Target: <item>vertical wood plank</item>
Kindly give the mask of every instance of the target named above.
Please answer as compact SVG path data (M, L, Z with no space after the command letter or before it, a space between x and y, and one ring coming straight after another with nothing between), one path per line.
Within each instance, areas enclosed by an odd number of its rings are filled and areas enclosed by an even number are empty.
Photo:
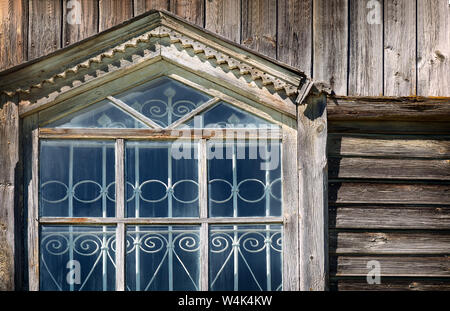
M124 166L125 148L125 144L123 139L117 139L115 147L115 159L116 205L116 217L120 219L125 217L125 170ZM126 228L124 223L118 223L116 230L116 291L125 291L125 267L126 245L125 247L126 239Z
M298 175L297 154L297 132L286 126L283 129L282 154L282 177L283 183L282 187L283 209L284 213L283 218L284 219L283 230L283 291L297 291L300 289L299 278L299 214L298 179Z
M418 52L418 96L450 96L450 6L447 1L433 0L418 0L418 19L417 23L418 27Z
M327 156L326 152L327 134L326 95L306 98L306 104L298 107L298 154L299 176L299 211L300 217L299 228L300 250L300 290L308 291L313 290L323 291L327 289L328 277L328 226L327 177Z
M242 34L241 43L251 49L273 58L276 58L277 48L277 4L276 0L242 0Z
M164 10L168 10L169 8L169 0L134 0L134 16L136 16L144 13L150 10L155 9L159 10L163 9Z
M18 189L17 185L16 166L19 160L19 118L16 100L12 101L4 97L6 96L0 96L0 290L10 291L15 289L15 258L17 253L15 236L16 226L15 212L18 207L16 205L16 197Z
M0 71L17 65L27 60L27 28L28 8L26 0L0 0L0 47L1 45L0 54Z
M205 28L229 39L237 43L240 43L241 22L241 0L230 0L226 1L220 0L206 0L205 17Z
M38 129L34 129L32 132L32 155L31 159L32 163L32 179L28 188L28 247L29 291L39 291L39 230L38 217L39 187L39 138Z
M278 0L278 35L277 56L279 60L301 70L309 76L312 74L312 6L312 0Z
M62 9L60 0L29 0L29 20L28 43L28 59L30 60L50 53L60 48L61 48L61 31L62 27L61 23L62 19Z
M313 78L317 81L322 81L330 85L337 95L347 95L348 50L348 0L337 0L333 1L325 0L314 0L313 7L313 61Z
M99 0L99 31L102 31L121 23L133 17L133 4L132 0Z
M394 0L390 1L385 1L384 13L385 17L385 30L384 35L385 39L384 46L384 88L386 96L412 96L416 95L416 1L406 0Z
M372 1L372 2L356 0L350 0L349 4L350 8L350 34L349 41L350 45L349 49L349 80L348 84L349 95L358 96L383 96L383 1ZM368 7L368 3L374 5Z
M98 0L80 0L76 1L64 0L63 3L63 46L69 45L91 36L98 32ZM74 19L71 17L79 17L79 20Z
M170 11L182 18L183 18L199 26L204 27L204 0L170 0Z

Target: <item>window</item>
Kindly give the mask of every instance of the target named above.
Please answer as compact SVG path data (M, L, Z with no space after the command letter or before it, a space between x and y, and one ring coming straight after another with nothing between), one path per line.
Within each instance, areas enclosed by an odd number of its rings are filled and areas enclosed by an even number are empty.
M32 212L39 221L31 223L31 237L37 233L39 289L44 290L276 290L290 289L285 258L293 245L297 245L297 235L285 216L295 209L290 189L297 186L290 173L296 158L292 135L282 124L268 118L252 106L216 92L212 96L208 91L181 82L175 77L161 76L91 104L78 107L50 119L34 134L33 169L39 172L35 183L39 191Z

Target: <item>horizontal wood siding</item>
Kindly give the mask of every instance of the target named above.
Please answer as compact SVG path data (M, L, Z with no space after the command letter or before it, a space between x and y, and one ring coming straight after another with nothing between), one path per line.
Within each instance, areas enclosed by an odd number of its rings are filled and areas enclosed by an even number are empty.
M78 0L82 8L80 24L67 24L67 14L74 10L67 7L69 0L0 0L0 39L5 49L0 50L0 70L7 68L49 53L61 47L69 45L152 9L165 9L200 26L300 69L317 80L329 82L337 95L372 96L450 96L448 72L450 72L450 8L445 0L334 0L194 0Z
M383 100L379 111L387 108L398 113L397 117L385 113L385 117L379 116L377 120L360 120L351 116L333 118L333 107L330 114L328 146L329 162L329 228L331 288L335 290L450 290L450 139L448 126L437 122L422 122L419 115L413 116L407 121L397 121L403 108L408 115L405 103L400 99ZM366 277L372 268L368 263L374 260L380 264L381 284L368 284ZM426 118L433 113L431 108L428 113L423 109L422 116ZM351 111L345 108L336 114L342 116ZM356 108L355 113L370 111ZM440 119L448 117L445 112ZM361 101L354 101L356 107Z

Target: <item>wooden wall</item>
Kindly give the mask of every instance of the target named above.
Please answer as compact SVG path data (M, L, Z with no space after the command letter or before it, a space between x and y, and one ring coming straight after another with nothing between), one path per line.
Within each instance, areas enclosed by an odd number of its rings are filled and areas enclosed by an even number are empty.
M218 0L77 0L82 6L81 25L71 25L66 22L67 18L69 0L0 0L0 71L7 68L49 53L152 9L166 9L190 21L255 50L299 68L313 78L328 82L338 95L397 96L450 96L450 8L446 0Z
M396 290L450 289L450 99L440 99L438 104L417 105L415 97L406 99L406 104L400 99L377 96L450 96L450 7L447 0L194 0L78 0L82 6L81 25L70 25L65 22L68 0L0 0L0 71L64 47L152 9L166 9L203 27L264 54L299 68L315 79L328 82L336 94L342 96L342 101L329 98L329 187L330 273L332 290L373 289ZM380 261L382 277L381 285L368 285L366 281L367 263L370 259ZM364 111L376 117L357 118L354 111ZM354 100L350 96L373 96L372 100ZM368 15L371 22L380 17L381 24L368 24ZM376 110L387 105L392 109L384 112ZM424 123L423 116L434 116ZM341 117L347 110L348 116Z
M394 101L367 99L332 98L329 102L329 131L328 144L329 186L329 228L331 288L342 290L450 290L450 100L443 101L435 105L448 109L439 116L419 110L426 107L432 110L430 102L414 102L410 99L398 99ZM379 261L381 271L381 285L367 285L366 275L371 269L366 264L373 260ZM361 113L360 105L385 107L385 111L376 112L369 108L367 113ZM359 117L344 112L350 105L354 111L360 111Z

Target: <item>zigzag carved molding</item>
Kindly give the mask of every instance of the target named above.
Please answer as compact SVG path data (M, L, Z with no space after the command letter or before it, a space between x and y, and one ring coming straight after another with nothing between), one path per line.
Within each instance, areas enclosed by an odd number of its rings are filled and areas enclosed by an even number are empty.
M187 49L192 48L195 54L203 53L207 59L214 61L218 65L226 65L230 71L238 69L241 76L250 75L253 81L261 80L261 83L266 86L271 85L278 92L284 92L288 97L298 93L298 86L284 80L261 70L241 60L236 59L201 42L197 41L166 26L159 26L154 29L127 41L95 56L81 62L74 66L52 76L36 84L23 88L18 88L14 90L3 90L2 92L8 96L11 97L17 94L30 94L34 88L39 89L45 88L46 84L54 85L61 79L65 79L70 74L79 74L84 70L88 71L95 64L100 64L104 63L105 59L113 59L120 53L125 55L127 48L137 48L140 43L149 43L152 38L160 38L169 37L171 44L180 43L183 48ZM158 54L147 49L143 48L137 53L133 53L130 61L124 58L115 60L114 64L108 64L106 71L97 69L95 72L88 72L83 76L82 80L74 80L65 84L63 82L58 91L50 94L49 97L53 98L66 91L92 79L101 77L111 72L130 67L145 60L150 59L158 55Z

